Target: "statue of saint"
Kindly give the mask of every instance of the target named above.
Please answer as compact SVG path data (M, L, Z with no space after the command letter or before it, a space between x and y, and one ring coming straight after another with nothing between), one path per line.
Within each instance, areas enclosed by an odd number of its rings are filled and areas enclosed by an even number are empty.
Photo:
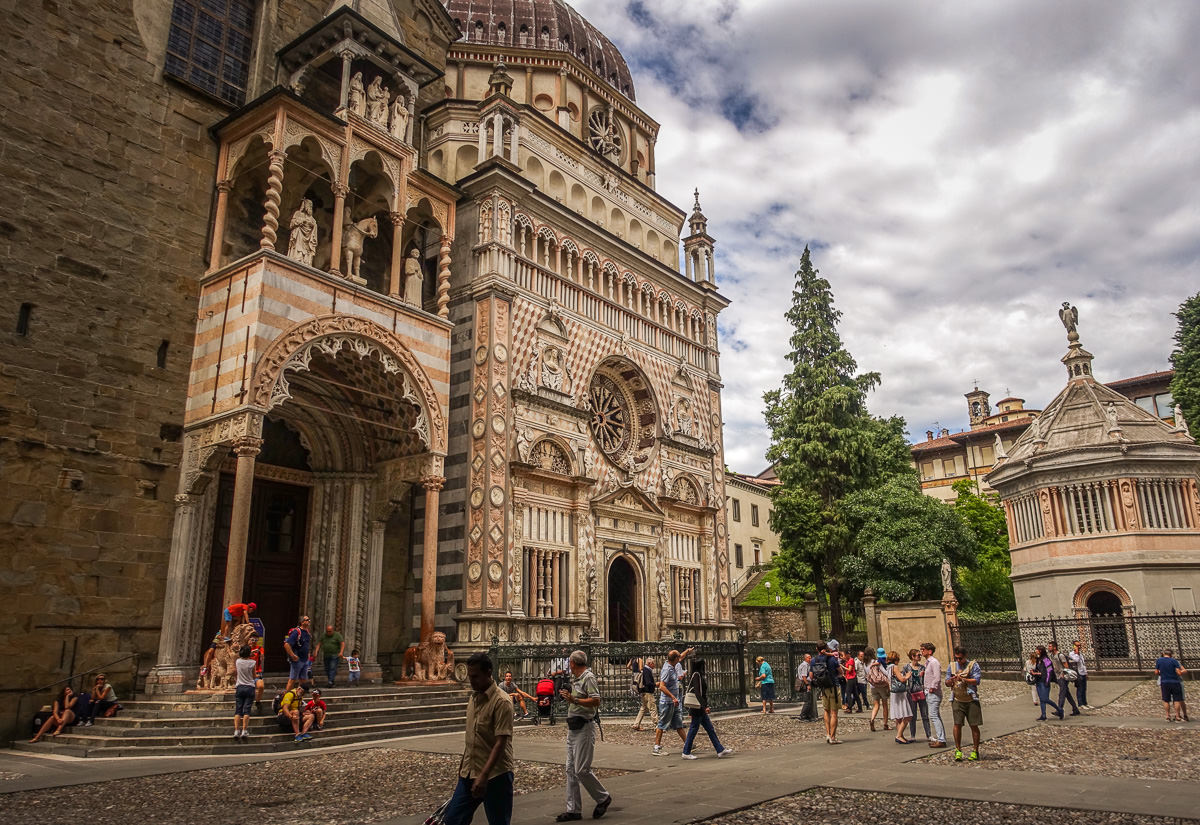
M542 385L552 390L563 391L563 371L560 352L556 347L551 346L545 348L543 352L541 375L541 381Z
M311 199L302 199L300 206L293 214L289 224L290 232L287 257L306 266L311 266L316 252L318 236L318 230L317 223L313 214L313 205Z
M1116 408L1114 402L1109 402L1105 410L1105 414L1107 422L1107 432L1111 433L1120 431L1121 429L1118 421Z
M1007 459L1008 457L999 433L996 433L994 441L994 451L996 460L1000 460Z
M681 397L678 401L676 420L677 428L678 432L685 436L689 436L693 435L693 417L691 411L691 404L688 399Z
M1175 430L1190 435L1189 429L1184 417L1184 414L1181 405L1175 404L1173 411L1173 416L1175 424Z
M421 266L419 250L414 246L405 258L403 271L404 275L404 302L417 307L422 307L422 290L424 273Z
M941 566L941 578L944 592L953 592L952 585L952 568L948 559L943 558Z
M404 97L398 94L392 104L389 131L392 136L401 141L405 140L407 136L407 127L409 119L409 112Z
M669 614L669 607L668 588L665 579L660 575L657 586L659 610L664 622Z
M386 129L388 113L388 92L387 87L383 85L381 76L376 76L366 90L366 119Z
M348 97L348 107L351 111L360 116L365 116L366 108L366 101L365 90L362 73L357 71L352 77L349 88Z

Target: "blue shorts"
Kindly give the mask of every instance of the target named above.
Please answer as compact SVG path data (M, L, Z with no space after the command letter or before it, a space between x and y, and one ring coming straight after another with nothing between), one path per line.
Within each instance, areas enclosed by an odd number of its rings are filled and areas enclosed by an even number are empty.
M1184 702L1184 692L1182 682L1162 682L1160 686L1161 690L1162 702Z
M657 726L660 730L664 730L682 729L684 726L682 715L680 708L677 704L660 700L658 709L659 715Z
M289 663L289 678L295 680L303 680L308 678L309 662L307 659L300 659Z
M254 686L241 685L236 688L235 697L235 716L250 716L256 690Z
M233 617L227 607L223 611L223 620L227 622L233 622Z

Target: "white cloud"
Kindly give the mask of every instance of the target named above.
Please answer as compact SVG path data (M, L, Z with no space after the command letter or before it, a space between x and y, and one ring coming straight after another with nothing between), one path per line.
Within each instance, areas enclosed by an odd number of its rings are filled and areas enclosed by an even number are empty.
M760 470L768 438L761 416L761 394L779 384L790 330L783 319L800 254L807 241L845 316L841 334L862 370L880 370L885 381L870 402L876 414L902 414L918 437L936 421L953 429L966 425L964 394L976 379L997 398L1010 391L1041 407L1061 388L1064 335L1055 313L1062 299L1080 306L1083 342L1097 357L1098 376L1111 380L1167 367L1174 328L1173 310L1200 284L1200 152L1200 74L1194 70L1193 44L1200 39L1200 5L1183 0L1144 3L1022 0L827 3L814 0L575 1L575 6L617 44L631 64L640 107L663 125L656 153L659 190L685 208L698 185L717 247L718 281L733 303L721 318L727 461L736 470Z

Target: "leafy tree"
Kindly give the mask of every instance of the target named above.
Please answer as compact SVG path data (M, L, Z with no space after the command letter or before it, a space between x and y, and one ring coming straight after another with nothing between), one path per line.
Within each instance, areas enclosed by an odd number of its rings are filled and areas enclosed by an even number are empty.
M1011 572L1007 526L1004 512L999 503L999 496L993 493L980 496L973 481L962 479L952 484L957 497L953 507L972 536L977 548L977 557L970 565L956 569L956 575L962 588L963 603L978 611L999 611L1015 609L1015 597L1009 576Z
M1200 292L1182 303L1175 315L1178 320L1178 327L1174 337L1177 347L1172 353L1170 359L1175 372L1170 388L1173 399L1181 408L1189 428L1200 426Z
M943 595L940 572L943 557L958 565L973 564L976 556L976 542L970 530L953 507L923 493L915 470L908 468L887 477L876 487L851 493L843 503L844 511L855 532L856 552L843 557L840 564L844 577L860 589L870 587L877 595L889 600L936 599Z
M880 382L878 373L856 374L857 364L843 345L836 327L842 314L834 308L831 286L813 266L806 246L796 275L791 308L785 314L793 329L787 358L792 367L779 388L764 394L765 416L773 438L766 457L774 463L781 483L773 495L772 528L780 535L781 549L776 565L786 589L794 594L809 584L829 599L833 631L842 632L840 601L852 584L845 575L840 559L855 552L854 526L847 518L842 505L848 495L877 486L882 478L908 466L908 448L896 445L897 434L902 445L903 422L899 419L879 420L868 415L865 395Z

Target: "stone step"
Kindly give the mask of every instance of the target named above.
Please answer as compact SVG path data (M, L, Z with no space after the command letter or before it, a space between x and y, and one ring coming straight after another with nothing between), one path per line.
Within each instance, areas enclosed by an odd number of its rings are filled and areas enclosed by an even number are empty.
M89 728L73 728L72 733L109 737L137 737L151 734L176 736L183 735L203 735L232 724L232 710L221 716L188 716L148 719L129 716L120 716L109 719L99 719ZM397 708L330 710L327 716L329 724L340 728L352 725L450 718L465 718L466 702L437 704L420 708ZM249 726L251 730L275 728L275 719L265 707L265 714L251 717Z
M390 698L399 700L429 696L440 696L457 693L469 694L469 689L455 685L424 685L409 687L399 687L395 685L348 687L341 685L334 688L320 688L324 693L344 699L369 699ZM217 702L232 702L233 690L222 692L189 692L167 696L142 696L121 702L126 707L170 707L193 704L198 705ZM272 684L269 680L264 687L264 696L284 691L285 683Z
M292 734L277 733L251 734L250 739L234 740L231 735L146 737L136 738L82 736L76 733L66 734L34 744L24 741L13 743L14 750L93 758L136 756L223 755L231 754L288 752L301 748L320 748L369 741L462 730L463 718L459 717L401 722L316 731L313 739L303 743L295 743Z
M346 695L332 690L322 694L327 703L335 703L341 708L417 708L440 704L450 701L465 703L470 694L466 691L415 694L380 694L372 696ZM214 699L199 701L151 702L140 700L122 703L124 715L135 715L146 718L169 718L181 715L188 715L200 717L230 715L235 700L233 694L224 694ZM264 706L269 706L276 693L264 691L262 701Z

